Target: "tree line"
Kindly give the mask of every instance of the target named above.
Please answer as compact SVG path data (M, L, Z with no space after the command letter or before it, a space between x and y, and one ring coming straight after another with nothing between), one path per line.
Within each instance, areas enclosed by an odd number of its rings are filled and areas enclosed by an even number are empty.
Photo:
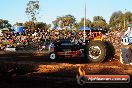
M92 21L88 19L86 19L86 26L98 29L99 28L101 27L102 29L110 31L123 30L125 26L126 29L129 22L130 23L132 20L132 12L127 12L123 13L122 11L117 11L113 13L110 18L109 23L107 23L105 19L101 16L95 16L93 17L93 21ZM84 18L81 18L79 22L77 22L76 18L72 15L68 14L70 15L61 16L55 17L57 18L52 21L53 27L53 29L59 29L57 28L65 29L63 28L68 29L78 29L82 26L84 25ZM28 21L24 23L21 23L21 24L17 22L15 25L20 26L24 26L24 28L30 29L34 30L40 28L44 30L49 30L47 29L51 28L51 24L47 24L43 22L36 22L32 21ZM11 28L12 25L7 21L9 20L0 19L0 29L7 27L5 28Z
M131 23L132 17L132 13L130 12L123 13L122 11L117 11L115 12L111 15L109 23L107 23L105 19L101 16L95 16L93 17L93 21L89 20L90 19L85 19L86 21L86 26L91 27L97 29L101 28L102 29L106 31L109 31L122 30L127 28L127 25L130 21ZM84 25L84 18L81 18L81 19L78 23L75 17L73 15L69 14L68 15L62 16L55 17L57 18L53 20L52 23L54 25L53 29L76 29L76 30L80 28L80 27ZM28 2L27 5L25 13L26 13L28 17L31 21L32 22L28 22L24 24L27 26L32 24L33 27L30 28L34 29L37 27L34 24L36 20L37 22L37 16L39 13L40 9L40 5L38 0L34 1L32 0ZM39 23L40 26L40 24L42 25L38 28L44 28L45 29L50 27L51 25L51 24L41 23L43 22ZM43 24L43 27L42 26Z
M49 29L50 27L51 29L51 25L53 24L53 29L73 29L77 30L82 26L84 25L84 18L81 18L79 22L78 22L74 16L70 14L62 16L58 16L52 21L52 24L47 24L47 23L42 22L38 22L37 19L38 16L40 11L40 4L39 0L32 0L28 2L26 7L25 12L29 20L29 21L23 23L15 22L17 23L13 25L20 26L24 26L24 28L29 29L30 29L34 30L39 28L45 30L45 31ZM126 11L128 12L123 13L122 11L117 11L113 13L112 14L110 17L109 23L107 23L105 19L101 16L94 16L92 21L87 18L86 20L85 18L86 22L86 26L97 29L100 28L107 31L111 31L122 30L127 28L127 24L130 23L132 23L132 12ZM7 21L9 20L0 19L0 29L7 27L5 28L11 28L12 25Z

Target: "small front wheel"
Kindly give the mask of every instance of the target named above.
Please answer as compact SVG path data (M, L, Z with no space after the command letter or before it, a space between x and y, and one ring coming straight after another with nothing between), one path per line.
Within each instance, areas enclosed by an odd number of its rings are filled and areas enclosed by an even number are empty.
M56 60L57 58L57 54L54 52L52 52L52 54L51 52L49 56L50 60Z

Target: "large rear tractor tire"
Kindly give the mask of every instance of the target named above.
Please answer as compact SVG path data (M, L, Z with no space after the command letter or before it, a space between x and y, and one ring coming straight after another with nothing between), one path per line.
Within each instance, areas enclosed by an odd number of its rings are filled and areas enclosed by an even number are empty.
M93 41L89 42L89 44L87 44L85 49L84 52L85 50L84 55L87 61L88 60L90 62L95 63L99 63L103 61L104 61L105 58L107 54L106 52L107 52L106 44L102 41Z

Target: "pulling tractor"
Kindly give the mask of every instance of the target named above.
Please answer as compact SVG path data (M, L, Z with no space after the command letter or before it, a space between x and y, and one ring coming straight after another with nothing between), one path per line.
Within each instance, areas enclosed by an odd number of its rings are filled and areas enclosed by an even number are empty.
M68 39L57 40L57 41L51 43L49 47L50 55L49 53L49 58L52 60L56 60L60 58L61 57L65 58L66 57L70 57L81 56L82 54L84 55L84 59L82 59L93 63L99 63L107 59L109 59L113 57L114 57L115 51L115 50L112 44L108 41L104 41L103 39L103 35L104 35L102 31L96 30L92 30L90 31L86 31L86 33L85 33L87 37L86 38L86 42L80 42L74 43L72 42ZM84 33L82 32L84 31L80 32L80 33Z

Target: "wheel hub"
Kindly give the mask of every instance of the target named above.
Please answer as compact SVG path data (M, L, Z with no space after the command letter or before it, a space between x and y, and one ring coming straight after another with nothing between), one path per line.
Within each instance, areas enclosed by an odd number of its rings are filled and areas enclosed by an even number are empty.
M54 60L56 57L57 56L53 53L51 54L50 55L50 59Z
M91 46L89 50L89 56L94 59L98 59L100 57L101 53L101 51L99 47L97 46Z

